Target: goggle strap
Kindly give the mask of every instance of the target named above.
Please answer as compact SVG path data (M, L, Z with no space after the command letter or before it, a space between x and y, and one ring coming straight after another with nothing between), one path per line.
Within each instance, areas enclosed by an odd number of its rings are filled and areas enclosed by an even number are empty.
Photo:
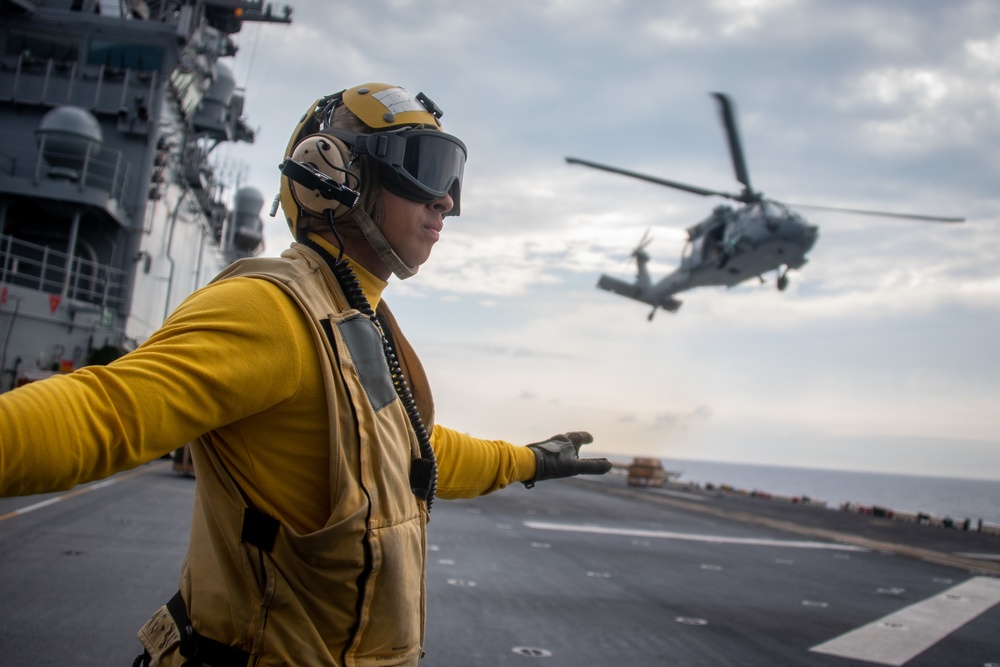
M341 128L327 128L320 130L325 134L338 138L346 144L352 155L357 156L370 154L367 150L366 142L363 140L370 135L352 132Z

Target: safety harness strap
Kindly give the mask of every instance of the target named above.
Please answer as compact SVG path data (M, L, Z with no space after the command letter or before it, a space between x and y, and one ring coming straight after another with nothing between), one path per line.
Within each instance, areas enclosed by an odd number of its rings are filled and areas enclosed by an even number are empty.
M188 659L184 667L200 667L207 665L214 667L246 667L251 657L250 653L237 648L198 634L194 630L181 594L177 592L166 605L169 612L180 632L180 654Z
M177 630L179 638L178 651L186 660L181 667L247 667L252 656L248 652L201 635L195 632L180 591L178 591L165 606ZM149 667L153 659L147 649L142 654L138 655L133 662L133 667Z

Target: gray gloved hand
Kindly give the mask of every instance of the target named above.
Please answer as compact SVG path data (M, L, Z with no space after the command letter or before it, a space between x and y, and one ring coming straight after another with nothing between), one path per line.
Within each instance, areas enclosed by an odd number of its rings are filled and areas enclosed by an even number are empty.
M578 455L580 447L593 441L593 437L588 432L572 432L556 435L545 441L526 445L534 452L536 459L536 473L533 479L523 483L528 488L532 488L535 482L548 479L568 477L580 474L605 474L612 468L612 464L605 458L581 459Z

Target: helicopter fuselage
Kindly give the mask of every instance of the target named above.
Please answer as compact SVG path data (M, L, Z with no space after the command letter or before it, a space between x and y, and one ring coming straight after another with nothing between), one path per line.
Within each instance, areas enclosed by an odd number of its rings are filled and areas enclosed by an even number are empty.
M730 287L770 271L778 271L778 288L784 288L784 271L801 268L808 260L806 256L817 240L818 228L784 205L769 200L749 204L737 210L729 206L718 206L710 216L687 230L689 239L684 247L679 268L653 284L647 269L649 257L640 247L635 254L638 269L636 283L627 283L606 275L599 280L597 287L660 308L676 312L682 302L672 297L679 292L697 287L714 286Z
M655 283L651 281L647 268L650 257L645 251L648 231L632 253L637 263L637 279L631 283L602 274L597 287L653 306L649 320L659 307L674 312L682 305L673 295L684 290L707 286L733 286L752 277L759 277L771 270L777 271L777 288L784 291L788 283L787 270L801 268L807 261L806 256L818 239L818 229L784 204L765 198L751 187L731 100L723 93L712 93L717 100L736 178L743 186L742 192L732 193L679 182L567 156L567 161L661 185L701 196L719 196L743 204L738 210L728 205L717 206L709 217L687 229L688 241L683 251L679 268ZM801 205L800 207L860 214L938 222L962 222L965 218Z
M808 261L806 256L817 240L818 228L787 207L771 201L752 203L735 211L729 206L718 207L709 219L689 229L689 240L684 248L679 269L673 274L686 274L686 288L720 285L729 287L772 270L781 271L800 268ZM651 289L667 288L676 281L667 276L656 284Z

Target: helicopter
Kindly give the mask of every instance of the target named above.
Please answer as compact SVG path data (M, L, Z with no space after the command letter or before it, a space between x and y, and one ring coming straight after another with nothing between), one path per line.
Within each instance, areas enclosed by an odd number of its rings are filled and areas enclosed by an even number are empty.
M577 164L634 178L703 196L717 196L739 202L739 207L723 204L716 206L708 217L686 229L687 238L678 269L653 283L647 268L650 257L646 249L651 240L648 229L631 254L637 265L637 279L631 283L604 274L600 278L596 287L653 306L647 319L651 321L659 308L675 313L683 303L673 295L692 288L708 286L732 286L755 277L764 283L763 273L776 271L776 288L783 292L788 286L790 270L802 268L808 261L807 255L818 239L818 229L788 205L766 197L751 186L736 122L733 102L725 93L714 92L728 144L736 178L743 186L742 192L732 193L695 186L572 157L565 158L568 163ZM855 214L947 223L964 222L964 217L945 217L796 204L796 208L832 211Z

